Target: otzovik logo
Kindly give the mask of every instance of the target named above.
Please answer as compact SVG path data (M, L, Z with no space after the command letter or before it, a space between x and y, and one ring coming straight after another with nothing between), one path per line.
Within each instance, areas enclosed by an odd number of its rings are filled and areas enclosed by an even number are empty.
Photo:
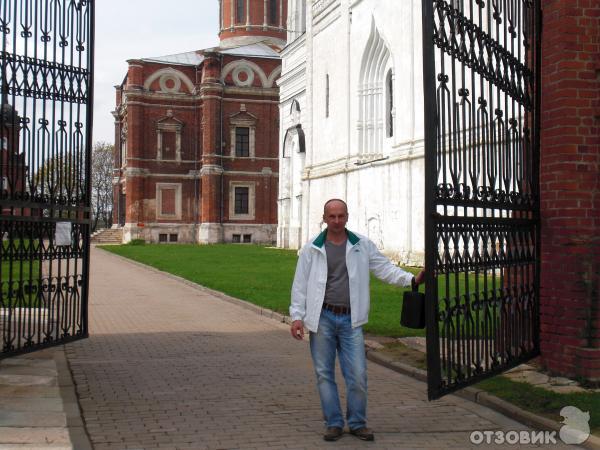
M554 445L558 443L557 435L557 431L515 430L499 430L495 431L491 430L487 430L481 431L477 430L470 433L470 443L477 445L483 444L512 445ZM560 439L566 444L573 445L583 444L590 437L590 431L589 424L590 416L589 412L584 412L573 406L566 406L561 409L560 414L564 419L561 423L565 424L560 428L559 435Z
M562 441L567 444L580 444L586 441L590 435L590 429L589 424L590 416L589 412L582 412L579 408L572 406L566 406L561 409L560 414L565 419L560 422L564 424L560 429L559 434Z

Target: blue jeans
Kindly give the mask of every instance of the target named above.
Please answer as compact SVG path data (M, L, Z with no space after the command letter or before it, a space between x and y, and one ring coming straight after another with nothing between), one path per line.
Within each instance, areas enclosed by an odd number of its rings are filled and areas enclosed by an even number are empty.
M322 310L317 332L310 332L310 347L317 379L317 384L326 426L344 428L344 423L337 386L335 379L335 365L336 351L339 355L340 364L346 385L347 399L347 422L350 429L358 429L366 426L367 386L367 377L364 341L362 327L352 328L350 314L337 315L327 310Z

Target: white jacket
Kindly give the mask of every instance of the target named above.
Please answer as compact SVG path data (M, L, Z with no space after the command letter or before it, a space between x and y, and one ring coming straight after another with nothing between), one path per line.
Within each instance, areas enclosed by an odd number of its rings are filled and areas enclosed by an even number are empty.
M366 237L345 230L348 237L346 247L346 264L348 273L352 327L357 327L367 323L370 305L370 279L369 272L373 273L376 277L387 283L399 286L410 286L413 275L394 265L384 256L379 252L374 243ZM327 258L324 244L326 239L327 229L302 247L296 269L291 295L290 316L292 321L302 320L305 327L311 331L316 332L318 328L319 319L324 299L327 279Z

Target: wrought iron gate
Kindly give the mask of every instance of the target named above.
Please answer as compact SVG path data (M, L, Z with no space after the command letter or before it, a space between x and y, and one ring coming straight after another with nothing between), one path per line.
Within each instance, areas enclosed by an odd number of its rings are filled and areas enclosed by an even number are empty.
M88 293L91 176L90 171L93 83L94 4L91 0L0 0L1 77L0 160L1 189L0 198L0 314L1 358L86 337L88 333L87 301Z
M426 224L428 393L431 400L517 365L539 354L539 109L540 13L539 0L423 0L424 85L425 103Z

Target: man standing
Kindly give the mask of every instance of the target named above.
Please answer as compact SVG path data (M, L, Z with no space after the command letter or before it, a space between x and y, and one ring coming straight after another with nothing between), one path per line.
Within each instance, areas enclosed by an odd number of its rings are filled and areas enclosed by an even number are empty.
M367 323L370 304L370 272L386 283L402 286L410 286L413 275L392 264L369 239L346 229L348 214L346 203L338 198L325 202L323 218L327 228L303 247L298 261L292 289L290 315L292 320L291 333L296 340L303 339L305 326L310 332L310 346L326 428L324 440L335 441L343 435L344 421L335 376L335 360L337 351L347 390L347 410L346 419L351 434L363 440L370 441L374 440L373 432L367 427L366 418L367 396L367 380L366 361L362 325ZM424 280L424 270L415 277L416 285Z

